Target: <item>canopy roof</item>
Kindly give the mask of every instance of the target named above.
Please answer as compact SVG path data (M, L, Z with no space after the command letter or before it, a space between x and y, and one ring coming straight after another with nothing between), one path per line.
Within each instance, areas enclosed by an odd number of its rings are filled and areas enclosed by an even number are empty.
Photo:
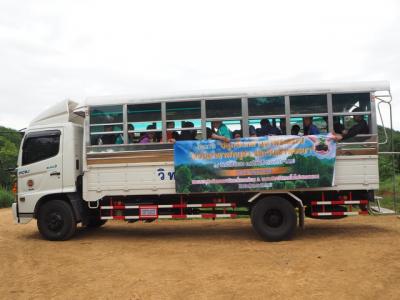
M106 96L98 97L88 97L82 106L112 105L121 104L145 103L166 100L173 101L204 99L223 98L230 97L235 98L246 97L269 96L301 95L314 94L341 93L371 92L380 91L390 91L390 85L388 81L374 81L370 82L338 83L331 83L300 85L282 86L268 87L244 88L210 90L157 94L135 95Z

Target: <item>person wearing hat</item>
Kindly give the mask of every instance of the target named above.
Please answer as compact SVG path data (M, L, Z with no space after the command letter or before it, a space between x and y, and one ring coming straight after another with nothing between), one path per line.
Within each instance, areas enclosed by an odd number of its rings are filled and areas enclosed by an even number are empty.
M369 134L369 128L368 123L364 120L364 116L362 115L354 115L353 118L356 123L356 124L352 126L349 130L343 130L342 134L335 134L336 140L340 141L341 140L347 139L355 136L359 134ZM361 108L356 108L358 109L353 110L353 112L361 112Z

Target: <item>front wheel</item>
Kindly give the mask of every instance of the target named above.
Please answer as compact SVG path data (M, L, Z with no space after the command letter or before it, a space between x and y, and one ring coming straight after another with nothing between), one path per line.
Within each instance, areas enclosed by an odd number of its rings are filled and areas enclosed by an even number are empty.
M60 200L50 200L42 205L39 209L37 220L38 229L41 234L45 239L55 241L67 240L71 238L74 234L76 230L76 220L71 206L67 202Z
M272 196L263 199L257 202L251 210L251 221L254 229L264 240L271 241L278 241L290 239L293 235L295 231L297 223L297 217L295 209L291 203L284 198Z

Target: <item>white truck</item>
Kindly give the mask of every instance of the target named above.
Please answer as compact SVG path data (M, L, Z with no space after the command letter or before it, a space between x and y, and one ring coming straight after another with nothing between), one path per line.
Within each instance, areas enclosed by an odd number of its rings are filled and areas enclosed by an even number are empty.
M374 191L379 188L377 125L376 116L377 91L390 92L389 82L364 82L359 83L331 84L282 88L241 89L139 97L111 97L89 98L82 104L67 100L49 108L31 122L26 130L21 144L17 167L17 189L16 200L12 207L15 222L23 224L36 218L39 231L47 240L66 240L74 235L78 223L90 227L99 227L109 219L125 220L131 222L142 220L149 222L157 219L228 218L244 215L250 216L254 228L264 240L274 241L291 238L298 224L304 227L304 216L335 219L351 215L367 213L368 202L373 199ZM360 116L368 126L368 132L361 134L339 143L337 147L334 185L321 188L285 185L266 190L257 190L234 192L209 191L201 192L176 192L174 166L174 134L182 136L186 133L192 134L197 139L207 139L207 129L213 121L222 122L245 138L252 135L252 128L256 129L261 119L267 119L284 134L290 134L290 130L295 124L305 131L304 119L311 117L321 133L337 131L345 133L351 128L354 116ZM146 144L143 139L151 139Z

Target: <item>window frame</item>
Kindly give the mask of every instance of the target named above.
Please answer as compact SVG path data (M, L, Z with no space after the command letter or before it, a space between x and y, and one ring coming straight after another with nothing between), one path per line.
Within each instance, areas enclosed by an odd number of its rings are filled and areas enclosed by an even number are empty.
M21 166L25 166L44 161L57 156L60 154L61 142L61 137L62 135L61 130L57 130L53 129L51 130L46 130L30 132L29 133L25 135L22 145L22 147ZM25 150L27 142L31 139L39 138L52 137L56 137L54 136L58 137L58 148L57 153L39 160L27 163L25 161Z

